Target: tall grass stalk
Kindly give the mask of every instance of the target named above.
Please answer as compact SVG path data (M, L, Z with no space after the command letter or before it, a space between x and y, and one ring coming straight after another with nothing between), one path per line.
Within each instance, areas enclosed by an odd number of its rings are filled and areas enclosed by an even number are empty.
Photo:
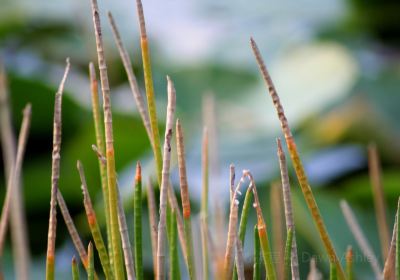
M238 238L236 238L236 247L235 256L236 262L235 262L237 270L236 268L236 270L237 276L239 280L245 280L244 269L244 264L243 247L240 239Z
M79 278L79 271L78 264L76 260L75 255L72 259L71 265L72 269L72 279L75 280L79 280L80 276Z
M244 248L247 224L249 213L251 208L252 200L252 189L248 188L246 192L246 193L243 205L239 224L239 229L238 236L241 243ZM237 273L235 269L234 272L233 279L237 279ZM232 177L234 181L234 177L235 176L231 176L231 185L232 183Z
M183 133L179 118L176 122L176 138L178 159L179 173L182 204L184 224L186 245L186 248L188 259L189 276L191 280L195 279L196 275L194 257L192 237L191 220L191 216L190 199L187 180L186 168L185 153Z
M295 230L295 224L293 214L290 185L288 172L285 154L283 150L281 141L278 137L277 142L277 151L279 162L281 177L282 189L284 206L286 227L287 231L292 228L293 234L292 246L291 253L291 268L292 276L293 280L300 280L299 272L299 268L297 250L297 246Z
M28 233L26 224L25 209L23 202L23 194L22 183L19 176L17 176L13 190L10 215L11 234L14 262L14 266L17 278L23 280L28 279L30 260ZM4 160L5 173L6 183L11 175L11 171L16 159L17 150L16 149L16 141L12 125L11 111L7 87L6 74L3 67L0 64L0 131L2 148Z
M371 143L368 147L368 158L370 177L373 193L374 202L376 215L376 219L378 224L378 229L381 245L383 259L387 259L390 244L389 235L389 229L387 221L386 206L386 202L385 202L381 171L380 166L380 162L378 152L375 144Z
M290 280L291 264L291 253L293 241L293 236L294 238L293 232L294 234L293 228L289 228L287 232L287 236L285 248L284 261L284 266L283 279L286 280Z
M201 231L202 253L202 275L204 280L209 280L209 263L208 240L208 217L209 183L209 162L208 139L208 131L206 127L203 130L202 153L202 180L201 217L200 216L202 229Z
M254 201L255 201L253 205L256 210L257 216L257 225L262 254L263 254L264 263L268 279L271 280L276 280L276 274L272 258L271 249L269 241L268 236L266 225L264 220L260 203L255 182L253 176L249 171L244 171L244 175L249 178L250 182L250 188L252 189L254 197Z
M105 275L107 279L113 279L113 275L106 247L102 237L100 227L97 221L96 214L93 207L91 200L90 195L88 191L86 179L84 173L83 167L80 161L77 162L77 167L79 174L81 182L81 187L83 194L84 207L85 209L88 222L93 238L96 247L99 254L100 261Z
M337 280L337 270L335 264L331 263L330 264L330 280Z
M3 256L3 253L8 221L12 210L11 205L13 202L12 198L15 188L19 187L18 183L20 178L21 178L23 159L25 152L26 144L29 132L31 120L31 105L27 104L23 111L23 118L18 139L18 142L16 158L11 168L11 172L8 177L7 188L5 198L2 209L0 221L0 256ZM26 276L27 271L23 271L16 274L19 275ZM24 263L25 266L24 269L28 269L28 263ZM29 261L26 258L24 261L25 262Z
M396 238L396 261L395 268L396 274L395 272L396 279L400 279L400 237L399 224L399 220L400 202L400 197L398 201L397 212L397 223L395 224Z
M124 256L124 261L127 277L128 280L131 280L135 279L135 271L134 262L131 243L130 241L127 223L125 213L124 211L122 198L121 198L118 185L117 186L117 194L118 216L118 220L120 235L122 243L122 247Z
M107 165L107 178L109 198L110 216L111 240L112 247L111 256L115 278L118 280L124 278L123 266L122 264L121 241L118 222L118 201L115 164L114 145L112 120L111 103L106 61L105 60L99 11L97 1L98 0L91 0L91 4L92 8L94 29L95 33L97 53L103 99L104 124L105 128L106 149Z
M396 213L393 229L389 252L388 255L387 259L385 260L383 272L383 279L388 280L396 279L395 278L395 273L396 253L396 249L397 231L398 213Z
M153 271L156 272L157 266L157 246L158 234L157 223L158 225L157 209L154 192L153 186L150 180L149 179L147 190L147 197L149 216L149 223L151 239L152 252L153 260Z
M235 192L234 194L230 208L229 223L226 249L224 261L224 279L232 279L233 273L234 256L236 239L237 237L238 210L239 201L236 198Z
M352 280L354 279L353 272L353 250L351 246L348 246L346 253L346 274L347 280Z
M146 108L145 102L141 93L134 73L132 67L132 63L128 53L123 43L117 26L111 12L108 12L108 16L109 20L117 47L127 75L129 84L137 107L139 113L148 136L151 143L153 147L152 141L153 137L150 124L149 116Z
M93 246L91 242L89 242L88 249L88 261L89 261L87 273L87 279L90 280L94 280L94 257Z
M143 280L143 272L142 249L142 187L141 170L141 166L140 162L137 162L136 169L135 179L134 196L134 242L135 258L136 278L139 280Z
M258 227L259 226L255 225L254 230L254 249L253 268L253 280L259 280L261 275L260 269L261 270L260 251L260 242L258 232Z
M103 122L100 110L99 96L98 89L98 83L94 66L92 62L89 65L89 70L91 90L92 108L96 140L96 144L99 151L103 154L105 154L104 131L102 122ZM108 250L111 256L112 249L111 244L111 234L110 217L109 194L107 182L107 169L106 165L102 163L99 158L99 166L101 182L104 204L106 222L107 238L107 242Z
M176 102L176 96L175 89L173 84L169 77L167 77L168 85L168 101L166 121L165 137L164 144L164 148L162 170L162 176L160 192L160 218L158 226L158 234L157 257L157 263L156 278L160 280L165 279L165 265L166 243L166 217L168 193L168 189L170 169L171 147L171 141L173 130L173 126Z
M66 79L69 72L70 66L69 58L67 58L65 71L57 92L55 96L54 114L53 129L53 142L52 161L51 190L50 209L48 233L47 249L46 264L46 280L54 280L55 243L56 237L56 223L57 225L56 215L57 195L59 182L60 170L60 162L61 140L61 135L62 117L61 113L62 109L62 95Z
M171 207L167 207L167 219L168 235L168 239L170 250L170 254L169 275L169 279L174 279L179 280L181 279L179 265L178 247L177 244L177 228L176 215L173 211Z
M275 88L255 41L251 37L251 45L261 72L268 88L269 93L272 99L277 112L290 154L296 173L300 186L307 204L329 257L330 261L336 265L338 272L338 276L341 280L345 279L345 274L338 258L331 240L329 236L324 223L317 204L308 181L305 171L298 153L296 145L288 124L285 114L278 95Z
M161 148L159 132L157 118L157 113L154 92L152 73L151 66L150 54L145 23L145 19L143 10L143 6L141 0L136 0L137 11L139 22L140 33L140 37L142 56L145 85L145 86L150 124L152 134L153 146L153 150L155 159L158 182L161 187L162 175L163 159L161 153Z
M370 246L359 225L353 212L348 204L345 200L340 201L340 206L347 223L357 242L364 255L366 256L377 279L381 278L381 269L377 259Z
M276 182L271 185L270 192L270 204L271 209L272 225L273 249L275 253L275 260L274 258L278 279L283 279L279 276L284 276L284 250L285 246L283 236L284 238L283 219L283 212L282 208L283 201L282 194L281 190L282 188L279 182Z

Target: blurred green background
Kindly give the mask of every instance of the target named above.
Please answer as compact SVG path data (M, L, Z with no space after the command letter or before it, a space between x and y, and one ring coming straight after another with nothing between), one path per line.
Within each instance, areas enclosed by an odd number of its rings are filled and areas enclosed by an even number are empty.
M194 204L199 202L201 181L200 155L203 122L202 104L205 96L213 96L215 101L215 127L212 141L211 203L228 195L229 164L234 163L239 173L244 169L251 169L261 189L264 211L270 216L269 185L279 178L275 138L281 136L277 117L258 70L249 45L249 37L254 36L268 65L292 127L312 185L331 236L340 256L344 254L346 246L350 244L361 254L343 219L338 201L344 197L349 200L382 266L368 169L366 147L369 142L376 142L381 156L384 186L388 207L388 222L392 227L397 198L400 193L400 16L400 3L395 0L356 0L242 1L192 1L176 0L166 1L144 0L144 7L150 41L159 119L162 129L166 103L166 75L171 75L177 90L177 113L185 128L190 189ZM72 69L67 81L63 104L63 134L60 187L82 236L87 241L90 237L83 210L76 163L79 158L84 164L92 199L101 201L97 160L90 147L95 141L90 105L88 63L96 60L95 46L89 1L2 0L0 15L0 59L7 72L15 132L19 130L22 108L28 102L32 103L32 124L23 170L23 184L31 251L33 256L32 279L43 278L49 205L53 102L56 89L61 78L66 56L71 58ZM143 80L135 4L133 0L102 1L100 5L112 96L116 160L120 183L131 224L130 201L135 161L142 160L146 178L152 174L152 153L128 86L127 79L116 49L105 14L108 9L113 13L132 59L139 84L143 87ZM302 274L306 275L310 254L324 254L322 248L294 177L292 176L297 229ZM58 219L57 244L58 248L57 271L69 273L69 260L75 252L60 215ZM373 274L365 261L354 264L360 279L366 279ZM4 170L1 162L0 175L0 197L4 197ZM145 239L147 268L151 270L150 243ZM8 276L13 276L12 265L2 265ZM327 262L317 262L320 269L327 275ZM178 175L175 167L172 171L172 179L176 186ZM9 247L4 261L13 262ZM245 256L250 262L252 250L246 248Z

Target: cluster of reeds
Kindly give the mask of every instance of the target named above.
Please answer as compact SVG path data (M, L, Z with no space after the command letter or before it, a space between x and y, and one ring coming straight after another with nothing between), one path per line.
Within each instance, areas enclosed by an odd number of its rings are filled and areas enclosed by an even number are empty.
M142 94L136 79L128 53L124 46L115 21L109 12L108 17L136 104L154 154L156 179L160 195L157 199L150 179L145 192L147 197L154 273L156 279L180 279L182 271L179 256L179 249L182 253L185 272L190 279L243 279L250 277L245 271L245 267L252 267L252 279L260 279L264 273L267 279L300 279L299 265L288 169L283 144L277 137L277 151L281 177L281 183L271 188L271 209L274 219L271 225L274 233L273 248L280 251L279 258L275 260L267 228L268 222L264 217L254 178L249 170L244 170L239 180L235 180L235 167L230 165L230 206L225 251L219 254L210 230L209 207L209 161L208 134L205 128L202 151L202 191L200 217L201 241L201 260L195 260L195 254L192 229L192 215L185 159L184 133L181 122L175 115L176 100L177 96L172 79L167 77L168 100L163 145L160 138L149 50L142 3L136 0L139 23L146 99ZM115 162L110 92L106 61L103 47L102 30L97 0L91 0L102 96L103 114L101 114L97 79L94 64L89 63L89 72L96 143L92 147L98 159L104 205L106 238L103 237L89 193L82 162L77 161L77 167L81 181L84 207L93 241L86 248L81 239L59 188L60 170L62 119L62 93L70 67L68 58L65 72L55 97L52 164L51 193L46 264L46 280L55 279L55 266L56 214L58 205L80 260L86 271L88 279L144 279L142 243L142 183L141 164L137 162L134 186L134 223L132 244L119 190ZM28 279L29 260L20 185L22 162L30 121L30 104L25 109L17 146L12 135L9 107L5 83L5 74L1 72L0 88L1 131L7 178L7 192L0 222L0 256L2 255L7 225L10 216L18 279ZM295 142L279 98L255 41L251 39L251 46L277 112L290 157L302 192L330 261L330 279L353 279L353 251L349 245L344 269L327 231L299 156ZM375 146L370 145L370 168L382 250L385 259L384 270L380 265L346 201L342 201L340 205L350 229L363 253L370 261L371 267L377 279L400 279L400 255L397 213L392 236L390 240L377 152ZM173 188L170 179L171 155L173 142L176 146L178 162L181 206ZM245 261L243 255L245 244L246 229L254 227L254 257L252 265ZM308 279L321 279L314 260L310 264ZM79 261L72 257L72 279L79 279ZM248 217L253 207L258 221L255 225L248 225ZM95 271L94 254L98 254L102 271ZM286 227L286 232L281 225L283 215ZM242 207L240 203L243 190L245 195ZM6 147L14 147L10 152ZM249 184L242 190L245 183ZM284 208L284 215L280 211Z

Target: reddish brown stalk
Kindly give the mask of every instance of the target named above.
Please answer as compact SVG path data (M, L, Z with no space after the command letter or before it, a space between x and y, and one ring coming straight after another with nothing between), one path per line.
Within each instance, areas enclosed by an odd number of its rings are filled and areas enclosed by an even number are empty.
M25 211L23 201L22 185L18 174L13 189L11 200L10 220L12 245L15 270L17 279L28 279L29 266L30 258L28 236L26 225ZM11 175L11 171L16 159L16 141L12 125L11 109L8 97L6 75L4 70L0 64L0 129L1 141L3 152L6 183Z
M230 164L230 197L231 203L233 198L235 187L235 166L232 164Z
M55 96L54 114L53 131L53 140L52 163L51 189L50 212L49 218L48 239L47 247L46 270L46 279L50 280L54 279L54 266L55 250L56 228L57 221L56 218L56 214L57 196L60 172L60 162L61 140L61 133L62 118L61 114L62 108L62 95L66 79L70 68L69 57L66 61L66 66L64 74L57 92Z
M192 238L191 221L191 217L190 200L187 180L186 167L185 154L183 133L179 118L176 123L176 141L177 145L178 161L180 180L180 184L182 204L184 224L187 257L187 261L190 279L195 279L196 274L195 269L194 255Z
M168 101L166 123L164 146L161 187L160 188L160 218L158 226L158 234L157 257L157 263L156 278L159 280L163 280L165 277L165 264L166 242L166 221L167 205L168 193L169 175L170 169L171 147L171 141L173 130L173 124L175 109L176 98L175 94L175 90L172 82L167 76L168 84Z
M16 159L11 169L11 172L8 178L6 195L1 214L0 227L0 256L2 256L4 247L5 237L8 223L8 219L10 215L11 206L14 189L19 186L17 184L21 175L22 164L30 125L31 117L31 106L29 103L25 108L23 112L23 120L21 126L18 142L18 145ZM27 269L27 267L24 268Z
M261 72L266 84L274 105L275 106L282 130L284 134L289 151L296 173L300 186L307 204L324 245L330 260L337 268L339 279L345 279L345 275L339 259L337 255L327 231L317 204L311 189L296 146L295 141L290 130L284 111L274 85L262 58L259 50L253 38L250 39L253 51Z
M148 191L147 195L148 203L150 227L151 241L152 248L153 264L153 268L155 272L157 268L157 243L158 237L157 226L158 220L157 213L157 209L155 199L154 190L151 182L149 179L148 186Z
M387 259L390 244L389 237L389 229L387 221L386 206L384 195L380 165L380 161L377 149L375 144L371 143L368 147L369 165L370 178L372 185L373 194L376 216L377 221L378 225L378 229L381 245L383 259Z

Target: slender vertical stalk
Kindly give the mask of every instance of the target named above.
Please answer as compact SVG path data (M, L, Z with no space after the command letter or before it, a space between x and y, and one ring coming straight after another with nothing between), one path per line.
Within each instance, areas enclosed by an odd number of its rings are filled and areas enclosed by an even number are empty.
M123 207L123 203L120 194L118 184L117 187L117 194L118 216L118 220L120 235L122 242L122 246L124 257L125 268L127 273L127 280L131 280L135 279L135 275L134 262L132 253L132 249L130 241L125 213Z
M288 280L290 279L291 265L291 253L293 241L293 229L291 228L290 227L287 233L287 236L285 249L284 262L284 269L283 278L284 280Z
M60 161L61 139L61 131L62 119L61 115L62 101L62 95L65 83L70 67L69 58L67 58L65 71L57 92L55 96L54 114L53 129L53 140L52 163L51 188L50 213L49 217L48 238L47 246L46 269L46 280L50 280L54 279L54 268L55 250L56 228L56 214L57 196L60 172Z
M268 237L266 225L262 213L262 211L254 179L252 175L249 171L244 171L244 175L248 177L250 181L250 188L252 189L254 197L254 202L253 206L255 207L257 215L257 224L259 237L260 241L261 249L263 255L264 263L267 274L268 280L275 280L276 276L275 269L273 264L271 251L269 242Z
M98 68L99 66L101 84L103 99L104 123L105 129L107 168L107 174L109 198L111 235L112 253L111 257L114 270L114 275L117 280L124 278L121 248L121 241L118 222L118 204L115 163L114 146L113 135L112 118L110 94L109 84L108 80L107 67L104 54L99 12L98 7L97 0L91 0L93 20L98 58Z
M370 178L372 185L373 195L376 215L376 219L378 224L378 229L381 245L383 259L387 259L390 244L389 237L389 228L387 222L386 205L381 175L379 155L375 144L371 143L368 147L369 168Z
M396 274L395 272L396 279L400 279L400 238L399 225L398 216L399 218L400 204L400 199L398 200L397 213L397 223L395 224L396 238L396 261L395 268Z
M236 268L237 276L239 280L245 280L244 271L244 262L243 251L243 247L241 242L239 238L236 238L236 256L235 254L236 262Z
M208 241L208 234L207 236L208 228L208 213L209 179L209 167L208 136L208 132L206 126L203 131L202 152L202 186L201 223L201 227L204 227L201 232L202 250L202 274L204 280L209 280L209 264Z
M16 158L11 168L11 172L8 178L7 187L4 204L3 204L0 221L0 256L4 255L3 254L6 232L11 209L12 199L15 188L19 186L18 183L21 176L21 172L26 145L27 140L30 126L31 118L31 105L27 104L23 111L23 118L19 134L17 151Z
M188 257L189 276L191 280L195 279L196 274L195 269L195 265L194 258L192 237L191 222L191 217L190 200L188 187L186 170L185 153L183 133L179 118L176 122L176 141L177 145L178 161L180 180L180 184L182 203L183 214L185 234L186 246L187 253ZM207 205L203 205L203 207L207 207ZM202 208L206 211L207 208Z
M77 162L77 167L79 174L81 182L81 188L83 193L84 201L84 205L88 222L93 238L96 247L99 254L100 261L105 275L107 279L112 279L113 277L112 271L107 250L102 237L99 224L98 224L95 211L94 211L93 207L88 190L86 180L84 173L83 167L80 161Z
M154 190L152 184L149 179L147 191L148 208L149 212L149 221L151 240L152 250L153 262L153 266L154 272L156 272L157 266L157 243L158 237L157 226L158 220L157 213L157 209L155 199Z
M173 130L173 125L175 109L176 98L175 93L175 89L171 80L167 76L168 84L168 103L167 110L166 125L164 147L162 170L162 177L160 191L160 218L158 226L158 234L157 257L157 263L156 278L159 280L163 280L165 277L165 262L166 240L166 216L168 193L168 188L170 169L171 147L171 141Z
M299 156L295 142L289 127L288 122L279 98L271 78L268 72L255 41L251 37L251 45L261 72L265 81L277 112L290 154L296 173L300 186L309 209L311 213L330 260L332 262L336 265L338 271L338 275L341 280L345 279L344 272L327 231L317 204L308 181L306 174Z
M168 235L170 251L170 256L169 275L169 279L174 279L179 280L181 279L179 267L179 258L178 254L177 237L177 230L176 215L173 211L171 207L167 207L167 217Z
M92 109L96 139L96 144L100 153L105 154L104 131L100 109L98 87L98 83L94 66L92 62L89 65L89 69L91 89ZM110 216L109 195L107 181L107 168L105 164L102 164L99 159L99 166L101 182L103 197L105 208L106 227L107 233L107 241L108 249L111 255L112 248L111 245L111 233Z
M227 242L224 265L224 279L232 279L233 272L234 256L235 245L237 236L238 209L239 201L235 199L235 194L231 204L230 211Z
M255 225L254 230L254 255L253 274L253 280L259 280L261 275L260 274L261 263L260 260L260 244L258 232L258 227L259 226Z
M88 249L88 261L89 261L87 273L87 279L90 280L94 280L94 259L93 246L91 242L89 242Z
M141 0L136 0L140 31L141 43L142 56L147 102L150 124L152 135L150 139L152 144L156 167L158 183L161 188L161 184L163 163L163 158L161 152L161 148L160 139L157 120L156 107L153 84L150 55L145 24L145 21L142 4ZM177 216L178 234L182 249L185 261L187 262L187 254L185 246L183 220L179 210L178 204L170 183L168 181L168 192L167 190L168 200Z
M337 280L337 270L335 264L331 263L330 264L330 280Z
M292 278L295 280L299 280L300 278L299 274L299 270L297 250L297 245L295 231L295 226L292 207L291 195L289 178L286 161L286 157L282 147L281 141L278 137L277 141L278 151L278 156L281 175L282 189L284 204L285 215L285 219L287 231L290 227L293 232L293 237L291 253L291 264Z
M136 278L139 280L143 280L143 272L142 249L142 188L141 171L141 167L140 162L137 162L136 169L135 179L134 198L134 242L135 258Z
M381 278L381 269L377 259L370 246L359 225L353 212L348 204L345 200L340 201L340 206L347 223L356 240L364 255L366 256L370 263L371 267L374 272L376 278L379 279Z
M153 135L151 130L149 117L146 109L144 100L138 86L137 82L136 77L132 69L132 65L131 60L127 51L123 43L118 29L114 19L111 13L112 12L108 12L108 16L109 20L117 47L126 72L131 90L136 103L137 108L140 115L142 119L143 124L147 133L151 144L152 144Z
M352 280L354 279L353 272L353 250L351 246L348 246L346 254L346 272L347 280Z
M157 176L159 185L161 186L162 174L163 161L162 160L160 139L157 120L156 106L154 92L152 74L150 57L150 53L149 49L144 16L143 8L141 0L136 0L140 31L140 35L142 56L144 76L147 101L150 123L152 134L153 145L154 149L153 150L156 164Z
M242 245L244 247L246 231L247 223L248 218L251 207L252 197L252 189L248 188L246 192L240 220L239 225L239 231L238 235ZM237 275L234 269L234 279L237 279Z
M77 262L75 256L72 259L72 279L75 280L79 280L79 270Z
M387 259L385 261L383 272L383 279L388 280L394 280L395 278L395 271L396 255L397 227L398 219L398 215L396 212L395 218L390 246L390 247Z
M275 260L278 279L284 279L280 276L284 276L284 242L283 238L284 234L283 225L282 218L283 220L282 213L282 196L280 183L275 183L271 185L270 194L270 199L272 222L273 245L273 249L275 253Z
M30 257L28 235L26 224L25 210L23 202L23 194L22 183L18 174L17 176L11 198L11 209L10 213L11 235L15 270L17 279L23 280L28 279ZM14 133L12 126L11 108L8 96L6 76L5 71L0 64L0 131L2 148L3 152L6 183L11 175L12 166L13 166L16 160L16 142Z

